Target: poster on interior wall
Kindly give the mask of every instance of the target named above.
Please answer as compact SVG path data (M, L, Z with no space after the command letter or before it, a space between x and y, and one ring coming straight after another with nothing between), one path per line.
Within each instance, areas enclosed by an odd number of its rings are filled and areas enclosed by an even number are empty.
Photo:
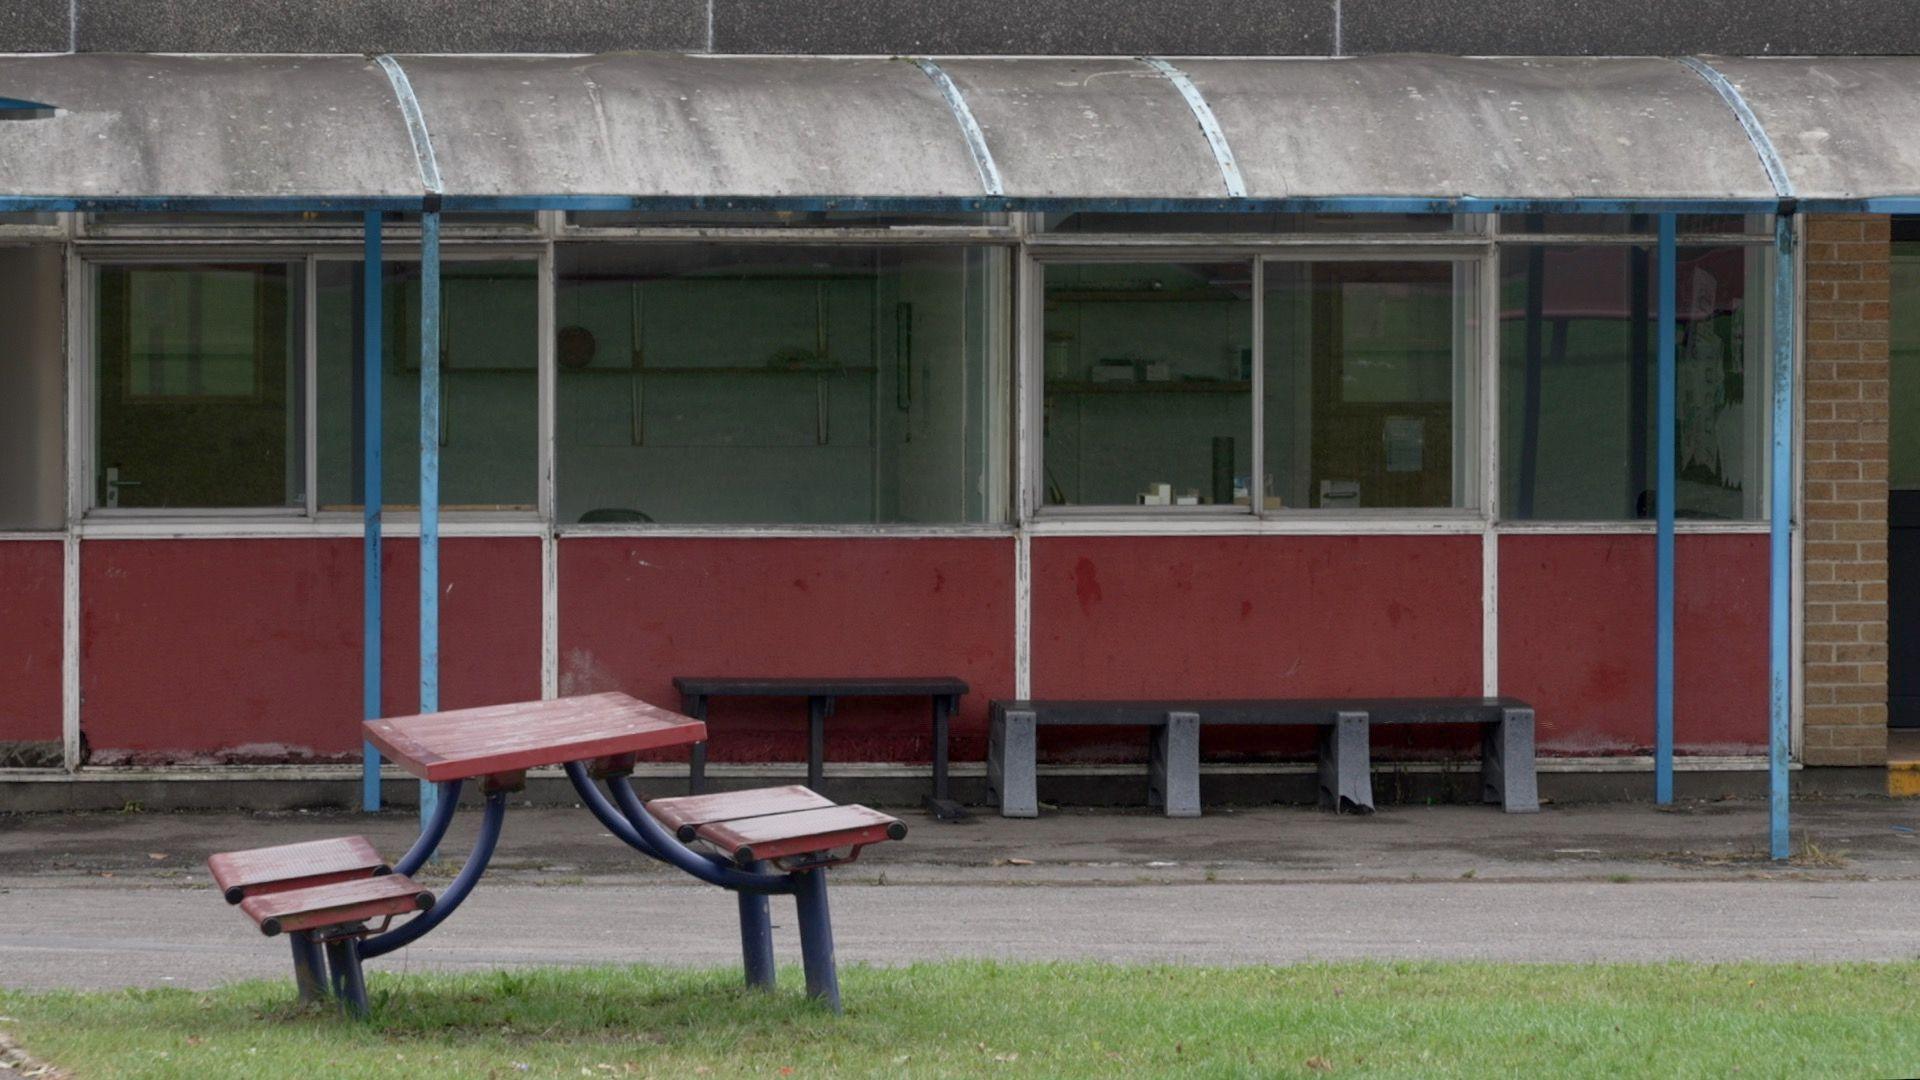
M1718 517L1740 517L1739 498L1744 486L1744 356L1742 326L1744 315L1739 297L1722 305L1717 277L1703 267L1692 268L1683 341L1676 363L1676 476L1683 488L1692 488L1695 512Z
M1411 416L1388 416L1384 426L1386 470L1391 473L1417 473L1423 470L1424 434L1424 418Z

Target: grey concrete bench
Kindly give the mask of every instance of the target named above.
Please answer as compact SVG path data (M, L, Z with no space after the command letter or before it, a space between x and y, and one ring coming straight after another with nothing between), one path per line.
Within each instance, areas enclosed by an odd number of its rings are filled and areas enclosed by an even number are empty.
M1050 726L1128 726L1148 728L1148 804L1163 807L1169 817L1199 816L1199 730L1201 725L1293 725L1318 727L1319 788L1322 807L1366 813L1373 811L1369 734L1372 726L1386 724L1478 724L1482 730L1482 798L1513 814L1538 811L1533 707L1513 698L1429 698L1425 699L1278 699L1162 701L1116 700L1059 700L993 701L991 708L987 769L989 787L1005 817L1037 817L1036 767L1038 728Z

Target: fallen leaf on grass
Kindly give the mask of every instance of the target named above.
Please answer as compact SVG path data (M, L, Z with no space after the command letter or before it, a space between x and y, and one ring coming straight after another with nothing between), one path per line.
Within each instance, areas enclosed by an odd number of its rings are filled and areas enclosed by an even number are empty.
M1315 1056L1307 1059L1304 1063L1305 1067L1312 1071L1328 1072L1333 1071L1334 1067L1331 1062L1321 1056Z

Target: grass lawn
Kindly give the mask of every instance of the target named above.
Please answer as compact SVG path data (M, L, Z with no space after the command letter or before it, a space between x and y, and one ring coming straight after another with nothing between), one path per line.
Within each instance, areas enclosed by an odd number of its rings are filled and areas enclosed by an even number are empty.
M152 990L98 993L0 994L0 1029L28 1054L78 1077L770 1076L854 1075L1007 1077L1433 1075L1914 1076L1920 1068L1920 964L1591 966L1422 963L1219 968L955 962L886 969L850 967L842 972L848 1013L833 1018L800 998L798 970L781 970L782 990L770 998L741 990L736 972L634 968L525 970L474 975L370 975L375 1017L364 1025L293 1007L291 982L247 983L212 991Z

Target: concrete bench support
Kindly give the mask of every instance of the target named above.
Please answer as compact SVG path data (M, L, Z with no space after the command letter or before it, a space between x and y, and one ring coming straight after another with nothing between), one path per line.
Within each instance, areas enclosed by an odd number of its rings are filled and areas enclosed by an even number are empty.
M1322 808L1340 812L1370 814L1375 810L1371 781L1369 719L1367 712L1342 712L1336 714L1334 722L1320 730L1318 744L1319 802Z
M1482 763L1482 796L1485 803L1498 803L1509 813L1533 813L1539 810L1536 768L1534 710L1526 708L1507 708L1500 721L1484 726Z
M995 710L990 723L987 769L987 781L991 795L1000 808L1002 817L1038 817L1036 777L1037 745L1037 714L1030 710Z
M1201 813L1199 790L1199 714L1194 712L1168 712L1164 725L1151 729L1149 744L1149 806L1163 807L1167 817L1199 817Z

